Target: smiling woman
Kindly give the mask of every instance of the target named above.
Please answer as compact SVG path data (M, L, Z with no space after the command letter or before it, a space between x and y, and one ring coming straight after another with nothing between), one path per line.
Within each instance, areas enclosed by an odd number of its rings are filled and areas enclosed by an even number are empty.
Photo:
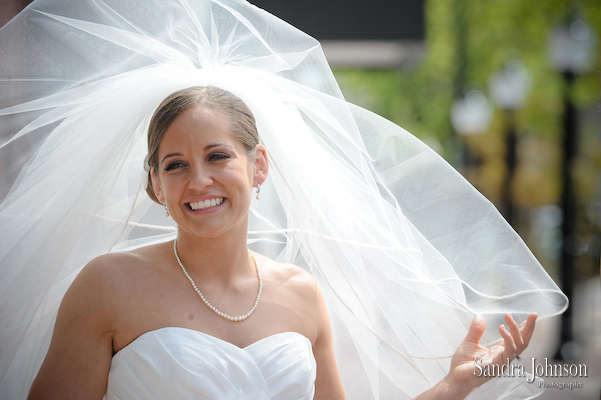
M1 349L0 398L42 398L268 398L281 399L394 398L460 398L481 384L473 395L488 399L510 391L515 397L530 397L541 387L527 382L477 378L475 368L506 364L527 347L536 319L561 312L567 301L516 234L492 206L436 154L404 130L344 100L316 40L242 0L147 0L142 8L135 0L80 0L74 8L70 2L38 0L0 31L3 60L0 65L0 159L22 172L2 189L0 248ZM253 190L261 185L261 201L253 201ZM167 205L169 219L156 203Z
M61 306L49 352L32 387L29 398L67 398L83 389L93 397L112 399L145 397L135 382L146 388L168 378L150 366L158 363L174 365L169 375L185 377L189 369L194 371L187 385L195 396L217 399L230 396L233 389L249 396L266 396L285 399L340 398L344 396L335 358L328 314L321 294L314 280L298 267L281 265L265 257L255 256L247 250L248 220L252 189L265 181L269 169L265 148L259 143L253 115L238 98L221 89L194 87L173 93L157 109L148 129L150 185L157 201L165 205L178 227L177 239L170 243L142 247L132 252L96 258L85 267L66 294ZM179 385L169 382L158 397L175 398L188 397ZM240 353L247 354L247 348L265 342L251 363L240 361ZM233 133L234 120L248 119L253 125L249 132ZM205 347L225 347L234 345L234 352L212 354L208 360ZM277 369L264 369L260 364L265 356L278 358ZM227 113L215 105L225 102L239 106ZM213 370L222 378L207 382L206 368ZM155 348L167 347L174 353L155 357ZM189 341L200 350L179 355ZM274 386L271 374L281 374L283 368L288 371ZM81 365L82 360L96 359L93 366ZM123 280L135 283L136 289L122 284ZM229 372L233 366L241 369L236 375ZM239 137L256 144L251 148ZM182 327L186 330L172 330L165 327ZM150 143L159 143L154 153ZM199 308L199 297L207 308ZM241 323L234 329L230 326L232 322ZM138 361L139 354L144 354L144 361ZM86 310L95 310L92 317ZM199 346L205 340L211 343Z
M169 243L143 247L128 253L95 258L85 267L66 294L61 306L49 352L31 389L30 398L65 398L84 389L92 395L109 399L144 397L138 387L149 387L167 377L151 365L172 364L196 371L186 385L194 394L217 399L228 393L230 388L243 391L246 396L303 399L321 398L332 399L345 397L336 362L329 316L321 293L313 279L297 267L283 266L265 257L259 260L246 248L251 188L265 182L268 170L267 150L259 143L250 149L232 133L230 120L253 117L246 107L226 114L206 106L215 95L222 99L236 98L231 93L213 88L195 87L176 92L160 105L150 122L148 143L158 143L154 157L147 157L153 191L156 199L168 209L178 228L172 256ZM422 398L460 398L484 382L472 369L498 365L524 350L531 337L536 315L520 326L508 315L505 320L511 331L500 329L504 344L489 349L478 344L486 326L481 319L475 318L467 337L453 356L450 373L437 385L423 394ZM283 344L286 350L277 351L277 364L289 372L273 386L271 373L280 374L281 370L264 370L259 367L263 356L272 352L266 345L251 364L256 363L262 379L250 379L255 368L245 365L242 373L230 374L231 365L242 366L236 354L214 354L215 361L206 359L204 346L182 358L179 353L185 341L201 342L206 339L218 347L234 345L236 352L244 352L256 343L269 343L276 348ZM183 279L173 266L173 256L187 280L207 309L198 310L198 299L183 290ZM159 391L168 398L185 396L179 385L171 382ZM204 370L215 365L225 366L226 370L217 369L220 378L206 384ZM308 347L310 352L301 357L302 371L295 371L297 352ZM169 348L172 353L156 358L154 348ZM82 354L84 360L95 359L94 366L81 365ZM139 278L135 289L121 283L134 280ZM167 124L165 109L174 110ZM188 375L177 366L175 376ZM160 304L156 303L156 291L161 291ZM240 323L234 331L228 324L233 322ZM177 312L163 306L172 303ZM186 329L173 331L166 327L181 327ZM135 346L135 356L128 355Z
M227 117L220 111L215 111L207 106L204 101L207 97L214 101L209 92L195 104L181 110L179 115L161 132L153 127L162 123L161 118L162 106L151 121L149 135L155 134L162 136L157 152L157 160L149 167L152 187L157 200L167 208L181 230L194 229L184 222L186 218L195 217L197 222L206 230L212 227L211 219L215 220L218 229L230 229L221 219L229 216L234 219L231 224L241 230L245 240L248 227L248 212L250 205L252 187L262 184L266 179L268 167L266 152L263 146L258 144L258 135L254 129L255 136L250 134L240 135L255 145L251 147L240 140L232 132L230 118L240 118L250 112L241 115L230 111L232 117ZM163 106L168 109L171 103L179 103L185 96L196 97L204 90L197 88L178 93ZM192 209L191 204L200 204L204 207ZM219 91L220 97L224 97L223 91ZM212 201L216 204L209 208Z
M175 118L184 110L190 107L202 105L204 110L211 110L218 113L223 117L228 116L227 126L232 135L236 138L246 147L249 157L254 157L255 147L259 142L259 138L254 117L245 104L237 97L222 89L211 87L191 87L174 93L165 99L154 113L148 132L148 154L145 167L149 174L149 179L152 170L158 169L159 153L159 145L168 128ZM156 197L152 186L148 186L146 190L150 197L155 201L160 202Z

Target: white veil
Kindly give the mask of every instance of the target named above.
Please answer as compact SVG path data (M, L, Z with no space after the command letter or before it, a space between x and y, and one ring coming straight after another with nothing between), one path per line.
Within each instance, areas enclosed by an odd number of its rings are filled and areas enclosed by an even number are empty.
M37 0L0 30L0 365L0 398L23 399L47 351L57 308L67 287L83 266L95 256L168 239L176 235L173 223L145 193L146 128L153 111L170 92L193 85L219 86L239 96L253 112L270 159L270 175L251 211L249 247L281 261L292 262L308 269L320 283L332 315L339 363L349 399L408 398L431 387L447 373L452 353L463 338L474 313L485 314L489 324L483 342L495 341L504 312L512 312L518 322L532 311L543 317L557 314L567 308L567 300L497 210L438 155L401 128L344 100L317 41L273 16L241 0ZM504 391L526 398L540 389L516 379L494 379L484 399Z

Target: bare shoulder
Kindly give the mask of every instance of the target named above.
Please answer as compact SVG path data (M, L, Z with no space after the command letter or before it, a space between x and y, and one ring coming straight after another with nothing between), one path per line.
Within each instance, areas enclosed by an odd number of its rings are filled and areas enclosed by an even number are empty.
M78 281L85 282L89 280L99 281L102 282L106 280L109 281L113 278L115 278L115 274L120 275L120 273L125 272L127 267L140 261L140 257L132 253L109 253L97 257L91 260L82 270L76 279L76 283Z
M293 320L288 321L293 330L301 332L314 343L318 337L328 319L327 309L319 285L311 274L302 268L290 263L279 263L262 256L257 256L257 261L261 268L264 284L263 294L266 303L274 306L274 310L282 310L278 313L280 320L287 320L290 316Z
M69 288L63 300L61 307L62 313L75 314L74 316L78 315L86 310L94 311L94 315L99 316L108 316L104 313L99 313L99 311L108 311L115 298L115 295L128 279L128 266L139 262L136 256L128 253L121 253L117 254L108 254L97 257L92 260L82 269Z
M278 304L284 304L292 310L288 315L292 315L295 322L300 323L299 331L305 332L305 334L311 341L314 355L318 366L315 387L315 398L338 399L344 398L344 391L339 374L333 347L333 342L330 319L326 303L318 284L313 276L304 269L292 264L278 263L262 256L256 261L266 266L268 276L271 281L278 284L277 299ZM280 315L280 318L285 319L287 315Z
M157 246L147 246L129 252L104 254L97 257L92 260L86 265L82 271L88 271L88 273L97 274L102 274L118 272L121 268L134 267L138 265L146 263L154 257L155 257L158 252Z
M75 279L65 294L59 309L49 350L31 389L29 399L61 399L102 397L106 388L106 381L113 351L113 340L115 328L115 293L119 291L120 277L116 272L124 266L131 263L132 255L126 254L107 254L94 259L85 266Z
M266 278L271 280L280 285L283 285L287 290L292 289L302 291L306 291L314 293L319 291L319 287L316 281L312 275L304 269L291 263L283 263L277 262L265 256L260 255L256 255L256 259L261 268L261 272Z
M115 350L114 344L116 339L127 325L123 323L123 315L130 316L132 305L145 304L144 290L150 280L161 281L157 278L159 261L150 262L159 255L162 249L158 245L127 253L106 254L91 260L80 272L67 291L60 306L49 350L30 392L30 399L39 399L102 398L105 392L110 362Z
M83 285L92 282L96 288L101 288L105 285L116 285L120 286L127 283L128 277L147 271L160 252L157 246L149 246L129 252L121 253L110 253L99 256L90 261L82 270L73 283Z
M132 290L138 282L151 272L152 266L151 261L157 250L150 248L143 250L125 253L112 253L99 256L90 261L80 272L69 288L63 299L60 312L75 319L86 314L95 319L108 329L115 329L111 326L115 321L115 317L128 297L133 295Z

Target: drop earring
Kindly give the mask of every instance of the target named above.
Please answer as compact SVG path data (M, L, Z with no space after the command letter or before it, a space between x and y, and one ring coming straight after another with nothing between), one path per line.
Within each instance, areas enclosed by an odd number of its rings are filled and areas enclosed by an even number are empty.
M167 207L166 203L167 202L163 203L163 205L165 212L165 216L168 217L170 216L169 211Z
M260 200L260 184L257 184L256 193L256 200Z

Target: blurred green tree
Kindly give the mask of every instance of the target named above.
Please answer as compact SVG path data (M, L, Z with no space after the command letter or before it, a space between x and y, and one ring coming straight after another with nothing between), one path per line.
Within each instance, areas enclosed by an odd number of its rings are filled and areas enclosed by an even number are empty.
M402 126L425 142L455 165L483 194L496 204L502 200L503 180L506 173L505 123L502 110L495 110L490 128L483 135L459 137L454 133L450 122L449 111L454 99L467 83L486 92L488 81L493 73L503 67L510 57L520 57L532 77L532 85L525 107L515 112L518 139L518 163L511 189L514 201L519 210L516 228L526 239L545 265L546 257L551 264L555 261L553 251L543 251L549 244L536 244L542 240L532 220L538 209L558 204L561 190L560 167L564 83L560 73L552 69L549 58L549 35L553 27L564 19L574 2L570 0L534 3L522 0L493 0L485 2L474 0L427 0L426 5L426 51L420 63L407 70L372 70L338 69L334 71L347 99L379 114ZM578 229L584 243L579 250L590 258L582 258L578 264L583 274L598 273L600 242L599 230L601 222L601 54L601 40L598 39L594 65L588 72L578 75L571 96L579 111L580 123L578 160L572 172L576 185L579 215ZM601 36L601 11L598 0L581 0L580 5L587 23ZM457 165L456 142L468 150L477 164L465 166Z

